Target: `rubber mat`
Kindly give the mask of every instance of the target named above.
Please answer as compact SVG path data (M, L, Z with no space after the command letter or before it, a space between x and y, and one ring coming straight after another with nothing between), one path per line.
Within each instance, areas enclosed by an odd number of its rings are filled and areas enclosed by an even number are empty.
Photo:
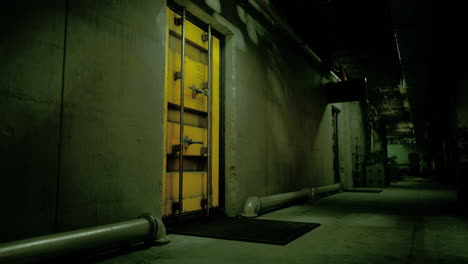
M199 219L194 219L176 224L168 228L168 233L175 234L215 238L231 240L243 241L261 243L280 245L285 245L321 225L319 223L312 223L283 221L225 217L206 217Z
M345 192L349 192L366 193L378 193L382 192L382 190L374 189L347 189L349 190L345 190Z

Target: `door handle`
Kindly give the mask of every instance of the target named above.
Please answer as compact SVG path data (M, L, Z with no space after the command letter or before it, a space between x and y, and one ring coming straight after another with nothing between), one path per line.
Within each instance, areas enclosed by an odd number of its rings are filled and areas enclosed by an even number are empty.
M195 87L197 86L193 85L188 88L193 91L192 94L192 98L195 98L198 94L202 94L206 96L209 96L209 93L207 89L199 89Z
M203 144L203 142L201 141L195 141L189 138L187 137L189 136L185 136L184 140L184 144L188 145L187 147L191 145L192 144Z
M184 150L186 150L190 145L195 144L199 144L203 145L205 143L202 141L196 141L192 139L185 135L183 143L184 147ZM180 144L177 144L172 146L172 152L175 153L180 151Z

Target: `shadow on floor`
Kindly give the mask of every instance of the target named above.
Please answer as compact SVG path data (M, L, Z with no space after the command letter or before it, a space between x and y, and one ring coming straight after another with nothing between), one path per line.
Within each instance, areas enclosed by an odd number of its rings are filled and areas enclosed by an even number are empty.
M317 200L293 206L262 215L258 219L319 223L322 226L283 246L178 235L171 235L171 243L162 247L152 247L146 250L134 251L99 260L98 263L189 263L193 264L228 263L276 264L291 263L384 263L388 264L405 263L468 263L468 218L460 213L457 203L457 196L454 190L430 180L414 178L406 178L402 182L398 182L378 193L343 192Z

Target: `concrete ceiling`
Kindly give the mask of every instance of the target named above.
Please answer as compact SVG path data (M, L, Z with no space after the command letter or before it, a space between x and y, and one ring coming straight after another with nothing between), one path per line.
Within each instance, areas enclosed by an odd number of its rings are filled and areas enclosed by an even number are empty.
M302 0L271 0L272 4L278 9L296 31L324 60L336 69L343 69L349 78L367 77L369 82L369 101L377 110L380 115L390 119L410 120L416 124L416 131L426 132L434 121L434 116L442 116L441 112L449 102L440 98L441 85L445 85L448 76L454 73L447 70L464 47L460 40L459 33L465 31L460 25L464 22L464 12L461 4L423 0L361 0L357 1L339 0L310 0L306 9Z

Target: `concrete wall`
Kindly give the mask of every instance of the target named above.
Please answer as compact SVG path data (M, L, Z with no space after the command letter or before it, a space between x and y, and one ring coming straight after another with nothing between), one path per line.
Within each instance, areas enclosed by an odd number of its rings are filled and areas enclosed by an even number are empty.
M65 79L61 177L59 189L59 226L66 229L86 225L91 225L136 217L146 211L160 216L160 195L161 189L163 117L164 75L165 25L165 1L86 1L78 0L70 2L68 16L67 49L65 71ZM72 221L77 215L83 215L81 222Z
M37 4L21 1L14 7L2 9L2 25L10 25L1 36L0 48L2 61L0 76L0 151L2 159L0 198L2 213L0 225L1 241L135 218L144 211L160 216L163 117L165 26L165 1L58 1L47 0ZM60 110L63 102L63 116Z
M0 225L0 242L26 236L51 232L54 228L56 200L56 191L59 141L61 90L62 82L65 5L60 1L47 0L40 3L10 2L10 6L3 6L0 12L1 33L0 38L0 164L0 205L1 210Z
M236 50L235 64L232 68L236 73L230 87L226 86L226 152L226 210L229 215L239 215L246 197L253 195L263 196L298 190L307 186L333 184L331 111L327 111L327 107L321 78L311 60L293 43L287 39L275 28L262 21L262 17L251 10L237 7L220 9L225 11L222 15L231 21L230 27L235 27L235 39L243 39L244 43L230 48ZM227 68L226 77L231 76Z
M1 230L3 241L34 235L107 223L136 217L140 212L149 212L159 216L161 209L161 193L165 33L165 1L90 1L71 0L66 3L48 0L46 9L25 11L28 4L20 3L16 13L7 10L4 23L10 25L16 21L24 22L2 35L1 50L3 57L0 93L0 128L2 164L2 182L0 189L2 207ZM178 1L226 36L224 51L224 152L226 212L230 215L238 215L246 198L251 195L263 196L333 183L332 120L331 105L327 104L322 84L329 81L318 73L316 63L258 12L245 1ZM353 171L357 168L352 155L361 153L364 158L364 129L361 106L357 103L335 104L341 111L339 118L340 170L344 185L351 188ZM9 228L21 224L21 231Z
M347 188L362 186L364 178L365 162L367 151L365 138L364 109L361 103L357 102L351 102L347 103L333 104L341 111L338 117L339 138L338 139L339 146L340 170L340 177L344 187Z
M331 105L327 105L324 90L321 84L330 81L320 75L313 60L309 57L294 43L275 27L259 12L243 1L181 1L176 1L226 35L225 55L225 142L226 212L230 215L239 215L246 198L251 195L262 196L298 190L304 187L329 185L333 183L332 120ZM340 121L340 150L342 178L346 187L351 187L353 170L352 154L356 151L355 144L364 144L364 129L361 108L357 103L339 105L342 109ZM365 149L363 145L357 152L361 153L360 162L363 162Z

